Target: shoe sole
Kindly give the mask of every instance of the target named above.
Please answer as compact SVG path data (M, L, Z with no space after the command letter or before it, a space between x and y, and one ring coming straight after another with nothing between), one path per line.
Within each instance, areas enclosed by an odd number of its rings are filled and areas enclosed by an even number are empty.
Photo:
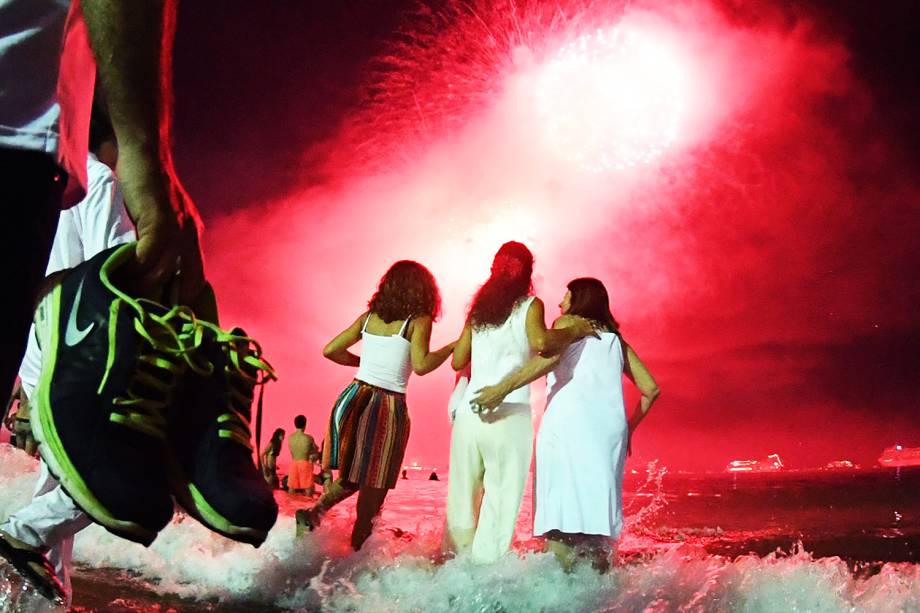
M36 402L30 416L34 436L40 443L39 450L50 471L58 480L77 505L95 521L114 534L148 546L158 534L135 522L118 519L94 496L68 456L56 429L51 409L51 383L57 360L62 294L61 285L57 283L41 301L39 308L45 311L42 321L35 323L40 345L43 349L41 373L36 391ZM110 313L110 322L116 321L114 313ZM110 349L108 360L114 359ZM117 303L113 303L112 309L118 309Z
M265 541L268 535L268 531L250 527L237 525L226 518L211 506L195 485L191 483L187 476L175 460L171 458L167 462L168 468L167 473L173 495L177 503L190 515L206 527L232 540L249 544L257 548Z
M41 566L49 565L47 558L33 551L23 551L8 540L11 536L0 530L0 557L10 566L43 597L55 605L62 606L65 601L65 595L62 587L53 573L53 569L49 566L41 571L33 568L33 564Z

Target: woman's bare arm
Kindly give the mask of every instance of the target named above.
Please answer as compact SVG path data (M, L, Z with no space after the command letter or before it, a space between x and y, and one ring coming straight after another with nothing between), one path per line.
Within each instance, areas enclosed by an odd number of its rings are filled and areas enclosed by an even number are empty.
M454 370L458 371L464 368L470 363L471 357L471 326L467 322L453 350L452 366Z
M526 331L531 350L544 356L550 356L558 354L574 342L586 336L597 335L589 321L576 317L572 317L566 327L562 328L547 329L545 325L545 317L543 301L535 297L528 309L526 320Z
M497 384L484 387L476 391L477 395L471 402L482 407L489 409L495 408L503 402L505 397L513 391L536 380L550 372L558 363L561 358L561 353L550 357L535 356L517 370L510 373ZM553 330L561 330L573 324L577 318L563 315L554 322Z
M340 333L334 338L324 347L323 352L324 357L336 363L347 366L358 366L360 362L360 357L347 350L352 346L358 342L361 338L361 331L364 321L369 314L365 313L360 316L347 328Z
M641 396L637 405L628 420L629 432L632 433L648 413L651 407L660 395L660 389L650 372L630 345L623 341L625 358L624 373L636 386L640 392Z
M430 351L430 339L432 328L432 321L430 316L418 316L412 320L413 329L411 336L411 346L410 351L413 370L417 375L424 375L438 368L451 354L457 341L448 344L435 351Z

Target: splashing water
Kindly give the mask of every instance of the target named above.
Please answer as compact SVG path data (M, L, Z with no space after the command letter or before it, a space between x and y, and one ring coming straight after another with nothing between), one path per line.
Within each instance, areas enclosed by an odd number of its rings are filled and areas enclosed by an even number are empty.
M632 498L624 504L624 515L630 519L626 524L626 534L638 537L654 537L659 533L651 528L650 523L655 517L668 503L665 493L663 481L668 472L667 466L658 466L659 461L656 459L649 462L646 469L646 479L636 490ZM645 503L640 506L641 501L648 499Z
M799 545L782 554L725 556L708 554L704 539L662 541L662 533L655 534L651 526L665 508L671 515L688 494L664 466L651 462L642 481L626 479L627 530L621 548L627 560L602 576L585 564L567 573L532 540L518 543L517 552L495 566L479 567L462 558L441 562L438 555L443 519L445 482L404 480L391 492L371 538L360 552L351 553L347 539L355 514L353 499L335 508L315 533L295 541L292 513L308 501L278 493L281 514L266 543L259 550L218 537L188 518L179 514L149 548L125 542L94 526L78 535L75 551L77 566L75 604L109 611L214 610L261 611L620 611L882 611L906 611L920 608L920 564L881 562L854 573L845 561L835 556L817 558ZM27 498L36 477L37 465L19 452L0 445L0 488L15 499ZM530 498L524 502L517 533L528 538ZM0 567L0 598L9 597L10 574ZM40 599L15 592L20 604L40 606ZM0 520L16 508L2 500ZM852 482L839 491L853 491ZM916 481L905 483L910 492Z

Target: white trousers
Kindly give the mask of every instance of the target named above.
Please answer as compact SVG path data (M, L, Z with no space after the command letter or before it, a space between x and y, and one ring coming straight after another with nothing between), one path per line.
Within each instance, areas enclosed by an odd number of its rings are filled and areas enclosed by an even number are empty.
M48 558L65 589L67 608L71 605L72 591L69 572L72 556L74 535L92 523L90 518L75 504L48 470L46 464L42 461L38 480L30 503L12 515L0 528L15 538L31 546L46 549Z
M481 418L465 407L458 411L452 429L446 520L445 547L457 553L470 552L473 561L479 563L493 563L508 552L513 536L532 456L534 431L529 405L506 403L490 414Z

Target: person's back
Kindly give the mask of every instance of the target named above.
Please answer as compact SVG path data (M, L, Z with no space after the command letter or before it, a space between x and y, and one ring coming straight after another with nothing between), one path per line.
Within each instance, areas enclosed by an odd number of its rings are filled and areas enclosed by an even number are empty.
M353 380L340 394L333 407L324 441L323 470L339 469L338 478L326 487L320 500L311 509L300 509L295 514L299 534L315 528L327 511L356 492L360 492L356 507L357 513L351 536L352 547L357 551L371 534L373 519L379 512L388 491L396 486L410 432L410 421L405 392L410 372L422 376L440 366L453 352L455 342L434 351L430 350L431 326L440 313L440 294L433 276L423 265L410 260L400 260L388 268L363 313L324 347L323 356L339 364L359 368ZM348 350L360 341L362 345L360 357Z
M291 493L305 493L311 496L314 492L314 481L313 462L316 455L316 449L313 437L304 432L307 422L305 415L297 415L294 421L295 431L287 438L292 461L289 473L287 490Z
M611 332L602 332L598 338L588 337L570 345L562 355L559 362L547 376L547 410L555 403L563 402L576 404L587 409L598 406L623 408L622 374L624 366L623 347L619 334Z
M529 296L520 301L502 325L478 328L473 326L471 350L471 374L465 398L461 405L468 407L470 399L478 389L498 382L506 375L522 366L532 356L526 330L526 319L528 310L535 297ZM529 386L525 386L514 391L505 398L505 402L511 404L529 404L530 398Z
M311 456L315 451L315 444L312 436L302 431L296 431L289 436L289 447L293 461L308 461L312 460Z
M361 333L363 343L359 366L355 378L366 383L388 390L404 394L412 369L410 350L411 345L408 339L409 319L387 322L371 311L366 317Z

